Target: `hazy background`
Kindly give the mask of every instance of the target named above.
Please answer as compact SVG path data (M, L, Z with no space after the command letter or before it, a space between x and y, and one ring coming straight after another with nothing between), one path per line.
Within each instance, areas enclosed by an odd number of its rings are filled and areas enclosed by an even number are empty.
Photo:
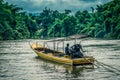
M72 10L72 12L75 12L79 10L88 10L90 13L91 9L90 7L96 7L96 5L104 4L113 0L4 0L8 2L16 5L23 8L24 11L35 13L41 12L45 7L47 7L53 10L57 10L62 12L66 9Z

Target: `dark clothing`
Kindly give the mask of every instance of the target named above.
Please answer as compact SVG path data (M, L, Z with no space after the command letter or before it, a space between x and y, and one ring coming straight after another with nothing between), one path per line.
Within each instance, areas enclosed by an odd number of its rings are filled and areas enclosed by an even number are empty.
M69 47L67 47L69 46L65 47L65 51L66 55L70 55L69 51Z
M83 55L80 51L78 52L73 53L73 58L82 58L83 56Z
M83 57L83 53L80 51L83 51L82 46L80 44L77 44L73 45L70 49L70 53L71 53L73 58L82 58Z

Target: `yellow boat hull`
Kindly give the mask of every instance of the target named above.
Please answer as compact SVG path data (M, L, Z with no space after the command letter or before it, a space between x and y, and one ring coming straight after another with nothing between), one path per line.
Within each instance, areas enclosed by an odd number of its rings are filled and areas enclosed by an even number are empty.
M72 59L70 56L66 56L64 53L60 52L58 52L51 50L51 53L50 51L46 53L44 51L48 48L44 48L43 46L35 44L32 44L31 47L38 56L44 59L52 61L59 63L73 65L79 65L92 64L94 63L94 58L92 57L76 58ZM58 55L64 55L62 56L56 56Z

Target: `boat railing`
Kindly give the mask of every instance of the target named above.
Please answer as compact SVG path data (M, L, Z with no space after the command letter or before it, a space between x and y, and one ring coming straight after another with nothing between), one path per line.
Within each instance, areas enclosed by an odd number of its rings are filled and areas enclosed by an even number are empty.
M52 50L54 50L54 51L59 51L59 45L60 45L60 43L62 43L63 41L55 41L53 42L53 49ZM43 46L49 49L51 49L51 46L48 45L48 43L49 41L47 41L43 43ZM63 44L64 45L64 44ZM64 46L63 47L64 47ZM64 51L64 50L63 51Z
M50 49L55 51L61 51L64 52L65 49L64 49L65 48L65 45L66 44L65 41L70 41L73 40L73 42L71 43L70 44L74 45L74 44L81 44L82 41L84 41L83 39L79 41L79 40L76 40L80 38L77 38L76 36L74 37L57 38L52 40L47 40L47 41L43 42L43 46L48 49ZM53 44L52 45L49 45L49 42L52 42ZM60 49L60 43L62 48ZM38 43L36 43L37 45ZM69 43L69 42L68 43ZM62 43L62 44L61 43ZM73 44L72 43L73 43ZM53 46L52 46L53 45Z
M45 48L50 49L50 47L47 42L46 40L43 44L44 48L44 50L45 52Z

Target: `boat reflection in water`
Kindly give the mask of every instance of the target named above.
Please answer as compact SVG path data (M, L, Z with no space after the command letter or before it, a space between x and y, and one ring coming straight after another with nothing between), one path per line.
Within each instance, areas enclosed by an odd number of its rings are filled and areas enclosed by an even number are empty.
M94 65L90 64L92 65L81 65L77 66L79 65L75 66L69 65L56 63L54 62L43 59L37 56L36 58L35 56L36 60L40 61L41 64L40 67L41 68L45 69L47 72L52 72L56 74L54 75L60 74L58 73L62 73L66 75L66 79L71 78L75 78L82 77L85 75L82 73L89 72L90 72L94 70Z

